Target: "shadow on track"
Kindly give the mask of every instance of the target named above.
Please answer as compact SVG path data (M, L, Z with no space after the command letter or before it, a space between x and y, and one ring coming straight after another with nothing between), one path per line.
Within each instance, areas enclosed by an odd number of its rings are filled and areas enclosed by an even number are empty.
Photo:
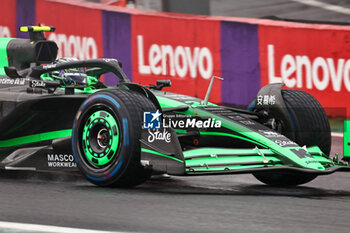
M350 197L350 192L342 190L333 190L318 188L304 186L284 187L278 187L268 186L263 184L259 185L255 185L247 184L248 185L241 184L230 187L218 186L213 185L209 186L199 185L193 185L185 181L169 178L168 180L164 180L154 179L147 182L147 185L138 187L141 189L148 192L160 192L174 194L185 194L208 195L227 195L254 196L258 195L263 196L287 196L307 198L315 198L340 197Z
M214 184L212 181L202 181L198 184L198 180L184 179L186 178L165 177L159 176L153 177L142 185L132 188L108 188L95 186L86 181L79 173L62 173L58 172L52 173L20 171L7 171L5 172L1 172L0 181L3 182L13 182L16 180L35 182L46 182L60 184L60 183L71 184L71 188L82 191L85 191L101 193L101 192L113 194L121 191L145 193L157 195L158 194L187 195L220 195L243 196L284 196L305 198L322 199L336 197L350 197L350 191L329 189L325 188L319 188L303 186L291 187L274 187L261 184L244 184L240 183L235 185L234 180L231 185L227 185L227 183L222 183L219 178Z
M246 196L283 196L304 198L321 199L340 197L350 197L350 192L342 190L335 190L311 187L304 186L290 187L275 187L264 185L239 184L231 186L210 184L211 185L203 184L197 185L196 182L186 181L182 179L173 178L153 178L141 185L133 188L122 188L122 190L133 192L137 192L157 195L158 194L185 195L211 195ZM80 186L79 189L96 189L100 192L118 193L121 189L88 186Z
M10 182L14 180L29 181L36 181L41 182L39 181L60 182L68 182L83 181L85 180L83 176L79 173L77 172L51 172L29 171L11 171L1 170L0 175L0 181L8 181Z

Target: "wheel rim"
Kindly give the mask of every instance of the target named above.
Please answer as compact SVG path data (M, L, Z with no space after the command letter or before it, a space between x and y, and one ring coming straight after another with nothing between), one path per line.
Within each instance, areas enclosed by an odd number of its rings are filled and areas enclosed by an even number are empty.
M87 119L83 128L82 137L82 144L85 156L88 163L94 167L103 167L109 164L116 156L120 141L120 137L118 124L116 120L113 115L108 112L103 110L99 110L92 113Z

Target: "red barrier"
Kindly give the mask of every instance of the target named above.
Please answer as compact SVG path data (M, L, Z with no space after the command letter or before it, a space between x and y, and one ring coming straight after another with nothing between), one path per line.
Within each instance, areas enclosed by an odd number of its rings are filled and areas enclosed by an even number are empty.
M101 11L97 9L89 8L52 1L36 0L36 22L46 25L56 27L56 32L48 34L48 39L56 41L59 47L59 57L76 57L79 59L87 59L101 57L103 56L102 31Z
M110 0L101 0L100 2L104 4L118 6L125 7L127 3L127 0L112 1Z
M141 15L132 15L132 48L133 70L133 80L138 83L147 84L155 84L157 79L172 79L172 87L168 90L184 94L196 96L204 98L210 79L213 75L217 76L221 76L220 57L220 41L218 35L220 35L220 22L216 21L209 21L171 18ZM210 101L221 102L221 84L219 80L215 82Z
M252 90L253 85L249 85L249 80L261 80L261 86L274 81L285 82L287 87L300 89L308 92L316 97L327 110L328 114L340 116L350 116L350 41L350 30L349 26L316 25L267 20L220 17L214 17L158 12L149 12L140 10L81 1L77 0L66 1L60 0L36 0L36 22L56 26L57 32L49 34L49 39L55 40L60 48L60 56L73 56L83 59L98 57L103 57L103 44L102 40L107 41L102 35L109 36L108 30L114 30L117 24L129 19L122 17L123 13L131 16L131 33L127 30L127 34L131 36L131 48L126 48L122 51L116 51L107 54L116 54L132 61L132 72L133 80L145 84L154 84L157 79L172 79L174 85L169 90L185 94L204 97L211 76L225 74L226 84L231 84L234 76L236 93L225 92L225 101L229 100L231 104L243 97L237 93ZM13 37L16 19L15 14L15 0L4 0L0 10L0 33L4 33L4 26L10 30ZM211 102L221 102L221 82L215 82ZM234 64L241 64L243 70L228 69L232 55L228 56L226 51L232 51L237 57ZM228 27L220 27L223 19L228 26L228 21L241 22L237 24L246 30L241 30L234 26L227 33ZM260 76L256 59L257 49L250 49L259 43ZM243 41L251 43L249 49L242 48L236 41ZM124 41L119 40L119 44L130 46L128 36L123 35ZM256 42L256 30L252 27L244 27L250 24L258 25L258 42ZM349 109L347 114L340 110L328 109L337 107ZM106 23L102 26L101 14L104 10ZM226 35L224 47L219 44L222 40L221 35ZM118 17L112 17L113 11L120 13ZM127 51L131 51L132 60L127 55ZM113 42L110 37L107 42L112 46ZM251 73L249 67L257 67ZM246 85L241 84L240 79L244 80ZM227 61L224 66L221 60ZM242 64L240 55L244 60Z
M0 18L0 37L15 37L16 28L16 1L12 0L2 0L1 2L0 13L1 17Z
M350 28L339 30L340 27L324 26L318 25L316 30L309 25L305 28L297 27L293 24L289 25L286 22L285 27L276 26L260 25L259 30L260 63L261 67L261 85L276 82L284 82L288 88L295 88L303 90L313 95L325 107L329 115L345 115L344 108L350 106Z

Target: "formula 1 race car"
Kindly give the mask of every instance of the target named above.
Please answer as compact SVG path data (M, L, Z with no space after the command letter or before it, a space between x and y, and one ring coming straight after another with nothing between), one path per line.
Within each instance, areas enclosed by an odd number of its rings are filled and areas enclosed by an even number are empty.
M163 88L171 85L169 80L159 80L156 85L144 86L130 82L122 70L120 62L114 59L95 59L80 61L73 59L56 59L58 49L55 42L46 40L42 31L53 31L53 27L32 26L20 28L30 33L30 39L20 39L0 38L0 168L8 170L64 171L79 171L92 183L102 186L132 186L140 184L146 180L153 174L166 174L183 176L251 173L259 180L269 185L297 185L307 183L319 175L329 174L339 170L350 171L348 163L330 157L331 141L330 126L324 110L317 100L307 93L297 90L282 89L283 84L271 84L262 88L247 109L220 106L209 102L210 93L215 77L213 77L204 100L188 96L162 91ZM116 87L107 87L99 79L110 72L120 81Z

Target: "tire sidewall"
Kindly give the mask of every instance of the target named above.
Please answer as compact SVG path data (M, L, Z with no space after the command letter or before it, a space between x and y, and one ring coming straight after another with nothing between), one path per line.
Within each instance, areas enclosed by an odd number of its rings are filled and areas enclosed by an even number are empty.
M130 154L134 153L132 149L136 148L135 141L139 141L135 131L131 128L131 124L129 122L131 118L128 110L124 103L116 96L109 92L97 92L84 101L79 110L74 121L72 141L73 147L73 154L77 163L77 165L80 170L90 182L100 185L107 185L113 182L123 175L130 162L131 158ZM119 144L118 149L109 165L102 169L98 169L94 168L85 161L85 155L82 148L82 131L86 121L92 111L93 112L98 109L105 110L111 114L117 122L119 129Z

